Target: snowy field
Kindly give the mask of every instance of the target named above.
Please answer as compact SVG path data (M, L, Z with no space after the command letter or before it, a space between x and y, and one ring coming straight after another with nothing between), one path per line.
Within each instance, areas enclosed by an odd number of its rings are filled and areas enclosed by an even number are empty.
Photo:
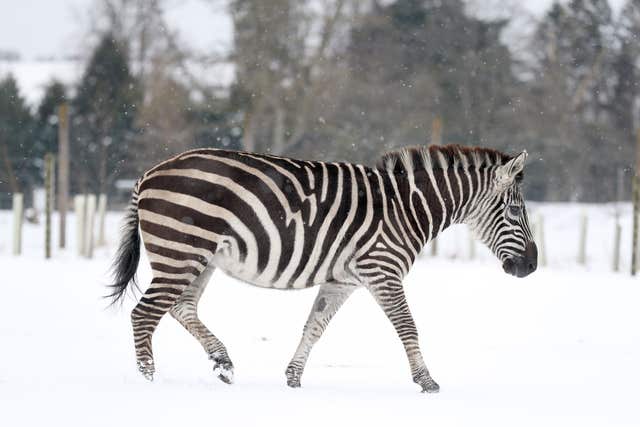
M227 346L235 366L235 384L227 386L212 375L212 367L198 343L169 316L161 322L154 339L157 374L150 384L136 370L129 316L135 299L129 298L122 309L107 309L103 298L110 258L117 241L119 213L108 215L108 246L97 250L93 261L76 257L72 237L69 251L56 251L52 260L44 261L42 245L44 233L41 226L25 225L23 256L14 258L10 253L11 213L0 211L0 268L4 301L0 317L0 426L63 425L67 426L190 425L344 425L355 422L363 426L412 424L439 426L576 426L640 426L640 278L629 277L629 206L623 207L623 273L611 273L613 210L611 206L530 205L533 217L544 215L548 265L524 280L504 275L498 262L478 245L475 260L469 260L469 243L465 227L452 228L439 239L439 257L421 256L405 282L408 296L419 330L426 363L442 389L438 395L421 394L411 380L404 351L390 324L365 290L356 292L340 311L312 353L299 390L286 388L284 370L294 351L316 291L281 292L250 287L216 272L200 304L201 318ZM576 265L579 218L583 210L589 216L587 267ZM151 277L144 258L138 274L143 284Z

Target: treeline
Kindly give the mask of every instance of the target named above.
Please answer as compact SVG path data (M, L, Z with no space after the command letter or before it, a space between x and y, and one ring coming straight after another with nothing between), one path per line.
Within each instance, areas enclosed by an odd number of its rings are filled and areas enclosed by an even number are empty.
M188 148L208 146L262 151L301 157L373 163L381 153L396 146L435 143L458 143L488 146L512 152L528 149L531 161L527 173L527 197L538 200L614 201L619 170L629 179L634 167L636 133L640 125L640 0L629 0L615 17L607 0L574 0L555 4L534 23L525 40L508 40L510 20L519 16L483 20L473 14L464 0L408 0L382 1L329 0L231 0L225 3L235 25L232 52L190 52L166 23L164 1L97 0L93 32L87 39L92 47L82 79L70 89L53 82L35 113L25 105L11 76L0 83L0 186L8 191L40 184L43 153L56 150L56 106L64 99L71 105L73 191L112 192L116 179L133 178L155 163ZM201 70L224 70L233 69L234 79L229 85ZM211 0L212 7L221 7L221 0Z

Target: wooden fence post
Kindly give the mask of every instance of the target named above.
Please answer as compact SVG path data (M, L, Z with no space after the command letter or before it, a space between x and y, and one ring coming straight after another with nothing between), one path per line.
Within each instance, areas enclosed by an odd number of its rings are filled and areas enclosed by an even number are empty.
M639 228L638 220L638 216L640 209L639 202L640 204L639 196L638 191L639 193L638 177L634 176L632 179L632 195L633 203L632 218L633 222L632 229L632 243L631 266L631 275L635 276L637 269L637 262L638 254L637 256L638 242L638 226Z
M14 193L13 196L12 208L13 210L13 255L20 255L22 251L22 231L23 221L24 199L22 193Z
M431 138L430 145L442 145L442 137L443 125L441 116L437 115L437 116L433 118L432 122L431 131Z
M86 195L76 195L74 199L74 211L76 219L76 237L77 251L78 255L83 256L85 255L85 216Z
M107 202L107 194L100 194L98 198L98 233L97 246L101 246L105 245L105 222Z
M585 265L586 263L586 252L587 236L588 218L584 210L581 215L579 244L577 260L578 264Z
M86 202L86 210L85 233L85 255L88 259L93 257L94 241L94 227L96 208L96 198L95 194L88 194Z
M613 264L612 268L614 272L618 272L620 269L620 255L621 233L621 226L618 220L616 220L614 234L614 243Z
M616 192L615 218L614 231L614 242L612 262L612 268L614 272L619 272L620 268L620 256L621 234L621 225L620 221L621 215L621 206L623 198L624 174L623 169L618 169L617 173Z
M631 275L635 276L637 269L637 260L638 256L637 252L638 248L638 216L640 209L640 205L639 194L640 190L639 186L640 166L640 130L638 128L636 142L636 162L634 175L632 179L632 192L633 210L632 243L631 266Z
M545 267L547 264L546 248L544 232L544 218L542 214L539 214L538 217L536 229L537 241L538 250L539 262L538 262L540 266Z
M45 226L45 258L47 259L51 258L51 220L53 204L54 168L54 157L52 153L47 153L45 156Z
M437 238L435 238L431 240L430 244L431 248L430 247L431 256L433 257L437 256L438 249L437 244Z
M58 197L57 204L59 216L59 248L66 248L66 220L68 208L69 188L69 131L68 106L65 101L58 107Z
M438 115L432 119L431 136L430 145L442 145L442 117ZM437 238L434 238L431 242L431 256L433 257L437 256L438 250Z

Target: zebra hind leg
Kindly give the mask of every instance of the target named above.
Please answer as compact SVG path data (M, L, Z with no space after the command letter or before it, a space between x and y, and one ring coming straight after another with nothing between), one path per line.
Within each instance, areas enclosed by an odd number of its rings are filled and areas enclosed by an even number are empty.
M190 333L198 340L211 360L214 362L214 372L220 380L230 385L233 380L233 364L230 359L223 343L214 335L209 330L201 321L198 316L197 307L200 298L206 287L215 268L210 264L192 284L188 286L182 294L177 302L170 310L170 314Z
M156 277L132 311L131 317L138 369L146 379L151 381L155 372L155 367L152 348L152 337L155 330L160 321L166 312L173 306L188 284L188 282L160 277Z
M131 316L138 369L146 379L152 380L155 372L155 367L152 348L152 336L161 319L181 298L185 290L189 288L192 283L197 282L207 269L207 262L200 259L195 260L189 257L181 257L169 256L169 248L160 253L156 247L146 247L153 274L153 279L150 285L132 311Z
M303 334L297 349L286 370L287 385L294 388L300 387L300 381L309 355L313 346L319 339L334 315L354 290L356 286L337 284L323 284L314 302L310 313L303 330Z

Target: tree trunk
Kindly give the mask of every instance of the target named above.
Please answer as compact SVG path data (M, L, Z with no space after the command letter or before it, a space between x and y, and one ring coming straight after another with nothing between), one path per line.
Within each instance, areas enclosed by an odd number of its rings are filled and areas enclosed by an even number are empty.
M273 135L272 152L279 155L284 153L285 145L285 112L281 105L277 104L274 108L275 109L274 126Z
M98 174L98 194L106 194L107 180L107 162L108 152L107 147L104 143L102 140L100 147L99 169Z
M18 183L12 166L9 157L7 146L1 139L0 142L0 157L2 157L2 163L5 167L6 173L10 188L13 193L19 193L20 191Z
M254 117L255 113L251 107L245 112L243 127L243 131L242 142L243 149L250 152L255 151L255 121Z

